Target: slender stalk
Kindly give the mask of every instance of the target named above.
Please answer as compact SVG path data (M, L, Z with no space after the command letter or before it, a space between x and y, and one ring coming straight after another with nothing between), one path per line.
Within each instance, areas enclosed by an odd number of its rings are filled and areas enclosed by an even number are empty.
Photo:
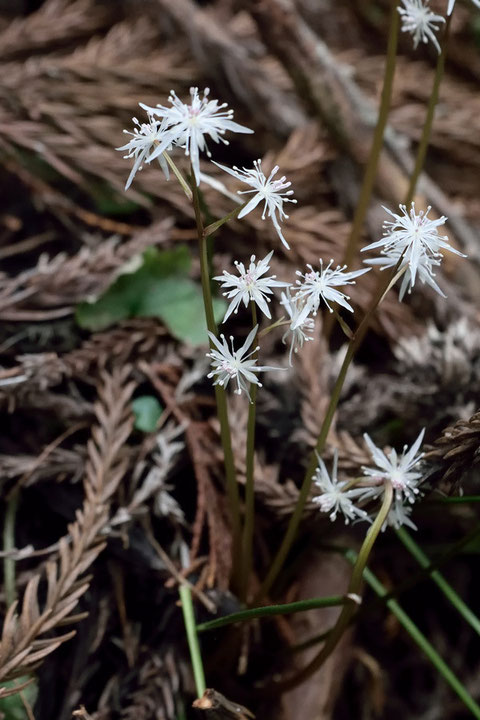
M320 598L315 598L289 603L273 605L246 610L235 613L210 621L201 624L197 626L197 631L202 632L217 629L224 626L239 622L246 622L260 617L284 615L320 608L344 605L346 603L351 604L352 599L347 596L339 595Z
M396 61L399 23L398 0L392 0L387 53L381 98L377 122L360 192L344 257L343 264L349 265L355 256L375 181L378 163L383 144L384 134L390 108Z
M167 162L180 184L190 202L193 199L192 192L187 182L178 168L168 153L164 151L163 156Z
M414 168L410 178L409 186L404 204L409 207L414 198L418 180L423 168L432 130L435 109L438 102L440 85L443 77L446 57L451 18L451 15L447 18L441 44L441 51L438 57L432 90L430 96L424 125L416 156Z
M480 707L471 696L466 688L454 674L450 668L440 656L425 636L411 619L394 599L388 599L386 603L391 612L405 629L413 640L429 659L437 670L443 677L470 711L473 717L480 719ZM389 594L383 585L369 569L365 568L363 574L365 580L379 597L383 598ZM355 552L350 550L346 554L347 559L353 564L358 560Z
M206 226L204 232L206 238L217 230L223 225L231 220L236 218L242 209L245 207L246 203L244 203L236 208L228 214L222 218Z
M372 304L360 323L348 345L346 354L334 386L314 452L312 452L310 459L299 494L298 499L281 544L271 565L270 569L253 602L257 602L268 593L283 566L295 538L309 494L317 465L317 454L321 455L324 449L329 430L338 404L347 372L351 362L362 342L373 318L375 310L385 294L386 290L389 286L392 278L396 276L402 257L385 281L380 283Z
M201 698L206 688L206 683L196 626L191 591L187 585L183 584L179 587L179 592L181 600L183 616L184 620L195 682L196 690L198 698Z
M19 497L18 492L13 492L8 499L4 518L3 541L3 548L4 552L12 551L15 547L15 523ZM11 557L6 556L3 561L4 569L4 582L6 601L8 607L12 605L16 599L15 572L15 560Z
M473 628L476 633L480 635L480 619L460 597L439 571L432 568L431 563L429 559L407 531L401 527L396 532L397 535L407 549L417 561L421 567L429 571L429 575L445 596L469 625Z
M241 533L240 500L233 454L225 390L218 385L215 385L215 393L218 417L220 424L221 440L223 449L226 479L226 489L232 524L233 548L233 575L235 585L237 574L241 573ZM201 280L207 327L212 334L217 335L217 328L214 315L210 282L207 243L200 206L199 194L192 171L192 188L193 200L199 244L199 251L201 271Z
M255 383L250 383L250 400L247 423L246 466L245 507L245 513L242 540L242 565L243 569L242 578L242 599L246 602L248 595L248 585L253 563L253 545L255 502L254 466L255 436L256 408L257 386ZM257 315L255 303L251 300L251 305L252 321L253 327L257 326ZM256 351L253 357L257 357Z
M297 686L309 677L320 668L333 651L342 637L356 609L356 604L353 600L344 605L340 614L325 643L317 655L299 672L287 680L280 683L282 692ZM363 573L375 542L389 513L393 497L393 487L391 483L385 484L383 501L378 514L375 520L369 529L357 557L348 589L348 595L355 597L361 589Z

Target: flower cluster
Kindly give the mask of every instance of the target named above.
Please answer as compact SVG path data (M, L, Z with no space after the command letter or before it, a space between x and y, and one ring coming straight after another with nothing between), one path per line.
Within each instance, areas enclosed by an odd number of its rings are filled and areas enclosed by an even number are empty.
M343 291L372 267L354 270L320 259L317 268L308 263L304 271L297 270L295 282L284 281L269 273L273 255L272 249L262 260L251 254L249 262L234 260L235 273L225 270L215 277L229 303L223 319L224 324L243 307L253 306L254 326L237 350L234 338L209 332L210 377L214 384L226 389L231 380L237 394L245 393L249 400L252 385L261 386L259 374L281 368L259 365L257 310L271 321L271 302L277 289L281 289L280 305L287 317L282 317L270 326L286 325L281 341L289 345L288 361L291 366L293 357L313 335L315 318L321 305L338 314L335 306L353 313L349 295ZM206 88L201 96L197 88L190 88L190 103L182 102L172 90L169 99L170 106L140 104L147 114L148 122L140 123L135 117L133 132L125 131L131 139L118 150L126 151L125 157L134 160L126 185L127 189L143 165L157 160L168 181L170 168L185 187L185 182L169 154L177 148L182 148L191 161L193 190L202 180L231 198L237 199L219 180L200 171L200 153L212 157L207 142L229 144L224 136L227 132L250 133L254 131L233 121L233 111L211 98ZM331 474L320 457L313 480L319 493L312 500L333 521L341 514L347 522L373 519L364 507L379 503L387 486L393 489L393 500L384 525L415 527L410 517L413 504L420 494L423 429L411 447L404 446L401 455L391 448L386 454L365 434L364 440L372 459L372 466L363 467L361 477L350 480L338 477L338 452L334 454ZM413 201L410 208L400 204L398 214L384 207L390 217L383 224L383 237L362 249L367 251L380 249L380 256L366 260L366 264L392 269L392 282L403 275L399 300L414 287L417 278L444 296L435 279L435 272L441 264L445 251L464 257L439 231L448 218L430 218L431 208L417 212ZM281 225L288 217L285 209L286 203L296 203L290 183L276 164L269 174L265 174L259 158L251 168L230 167L214 162L215 166L247 187L236 194L247 198L243 205L216 223L215 228L233 217L240 219L262 207L262 220L270 220L274 230L285 249L290 250ZM441 51L435 34L446 19L432 12L424 0L403 0L398 10L402 21L402 31L411 33L415 47L430 40ZM448 15L453 11L454 0L449 0ZM339 317L342 328L348 333L343 320Z
M362 252L383 247L381 251L382 257L364 261L370 264L382 266L382 269L394 267L405 272L400 291L400 301L408 288L409 294L415 284L417 273L422 282L431 286L436 292L445 297L435 280L435 274L433 269L439 266L443 257L442 251L446 250L462 257L466 256L448 243L448 237L439 235L438 228L446 222L447 218L443 216L437 219L428 218L431 207L424 211L417 212L413 201L409 211L404 204L399 206L400 214L394 213L387 208L384 210L394 219L384 221L384 236L379 240L364 247Z
M425 432L423 429L409 450L406 444L400 457L393 448L386 454L374 444L368 435L364 435L365 442L376 467L362 467L363 476L352 482L337 480L337 455L335 454L331 480L320 457L314 481L322 493L313 499L320 507L320 511L330 513L330 519L334 521L338 512L343 514L347 524L353 519L372 519L362 508L354 505L354 499L363 504L377 500L383 495L385 486L388 482L394 490L394 499L385 523L398 528L404 524L416 529L410 518L411 506L420 494L419 484L422 479L422 473L417 470L424 454L419 453Z

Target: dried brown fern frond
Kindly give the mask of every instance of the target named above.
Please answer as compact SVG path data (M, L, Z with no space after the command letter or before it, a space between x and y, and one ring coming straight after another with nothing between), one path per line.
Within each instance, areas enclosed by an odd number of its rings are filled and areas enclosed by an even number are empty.
M121 720L149 720L154 717L160 717L164 720L174 720L176 713L177 699L184 683L185 668L179 662L173 649L167 647L161 654L155 653L144 662L139 670L136 689L131 692L121 712Z
M436 464L442 477L442 485L457 487L465 475L470 472L480 464L480 411L478 411L467 420L460 420L453 425L446 428L434 443L433 447L425 453L425 460Z
M24 18L13 20L9 25L0 35L0 62L24 56L30 57L33 53L49 51L67 42L89 36L105 27L111 19L111 14L108 10L108 6L91 0L48 0L35 12L30 14Z
M163 358L170 351L170 345L167 341L168 332L156 318L138 318L125 321L107 331L95 333L76 349L62 355L55 353L34 353L18 356L16 359L19 364L7 369L0 370L0 399L12 409L17 401L27 395L42 394L49 388L57 386L66 378L77 378L90 383L95 382L100 370L108 369L115 365L121 366L127 364L135 366L143 361L151 361Z
M36 267L25 271L12 278L0 275L0 301L2 306L0 317L5 320L27 320L44 319L51 311L54 317L64 316L72 313L76 303L99 294L109 286L123 265L130 259L154 244L165 244L168 240L172 221L168 218L154 224L147 230L141 232L122 244L117 236L103 241L93 248L86 245L75 255L69 257L62 253L50 259L42 255Z
M135 385L128 381L129 367L109 373L103 373L99 389L99 396L95 406L98 425L94 426L87 448L88 454L84 484L85 498L82 509L77 512L76 521L69 526L70 541L64 537L59 544L59 561L49 561L46 566L46 597L44 608L40 609L38 597L41 575L35 574L26 587L20 615L15 602L8 610L5 617L0 645L0 681L5 682L28 673L40 662L61 644L73 636L74 631L59 635L50 635L51 631L79 620L82 616L74 615L73 611L79 599L87 590L89 582L85 572L105 546L101 533L108 523L111 499L126 470L126 460L121 451L132 429L132 420L129 401ZM18 692L14 689L0 688L0 697Z

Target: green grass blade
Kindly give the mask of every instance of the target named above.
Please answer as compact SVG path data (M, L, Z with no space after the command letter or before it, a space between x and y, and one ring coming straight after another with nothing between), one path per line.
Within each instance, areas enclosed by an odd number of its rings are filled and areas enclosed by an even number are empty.
M472 716L480 720L480 707L471 696L468 691L437 652L425 636L400 606L397 601L389 598L386 602L388 608L408 633L413 640L429 659L437 670L442 676L462 701L472 714ZM363 576L367 583L379 597L384 597L388 594L386 589L383 585L369 569L365 568ZM345 554L347 558L353 565L358 557L354 551L350 550Z
M407 549L422 567L428 571L431 578L436 584L445 596L469 625L480 635L480 620L446 580L438 570L431 569L431 563L429 559L407 531L403 528L399 528L396 532L397 535Z
M205 676L197 633L192 598L190 588L186 585L181 585L179 589L185 626L193 670L196 689L198 698L201 698L206 688Z
M305 611L312 609L342 605L349 600L345 595L320 598L314 598L286 604L281 604L255 608L233 613L217 619L200 624L196 627L198 632L202 632L219 628L234 623L248 621L260 617L282 615Z

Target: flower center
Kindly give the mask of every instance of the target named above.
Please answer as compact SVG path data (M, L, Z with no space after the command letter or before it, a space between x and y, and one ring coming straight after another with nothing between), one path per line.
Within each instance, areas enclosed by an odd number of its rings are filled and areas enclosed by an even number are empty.
M224 360L221 365L221 369L222 371L227 373L230 377L235 377L238 373L238 372L237 368L232 365L231 363L226 360Z

